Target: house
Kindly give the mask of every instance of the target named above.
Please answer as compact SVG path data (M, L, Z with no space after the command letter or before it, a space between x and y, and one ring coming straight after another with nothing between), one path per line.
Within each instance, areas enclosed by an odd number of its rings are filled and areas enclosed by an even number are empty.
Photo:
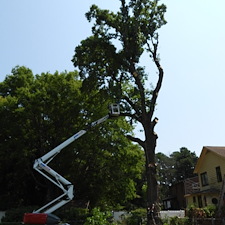
M176 210L185 209L187 206L186 198L192 194L198 191L199 191L199 185L198 176L193 176L195 177L188 178L175 184L174 184L171 186L169 192L171 194L162 200L164 210Z
M197 183L193 184L193 188L187 189L186 188L185 195L187 206L194 204L196 206L201 208L212 204L216 205L220 205L220 206L224 204L223 196L224 196L225 183L223 178L225 174L225 147L218 147L204 146L201 153L196 165L194 171L198 176L199 182L199 187Z
M169 191L170 195L162 200L163 204L163 209L166 210L178 210L186 208L186 205L184 195L184 182L182 181L180 182L179 182L170 186Z

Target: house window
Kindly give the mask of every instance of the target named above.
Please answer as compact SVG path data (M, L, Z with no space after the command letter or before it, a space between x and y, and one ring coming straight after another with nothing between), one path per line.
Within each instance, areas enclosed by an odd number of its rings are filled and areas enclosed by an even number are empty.
M202 201L202 197L200 196L198 196L198 202L199 208L202 208L203 206Z
M205 173L201 173L200 177L201 175L201 180L202 186L204 186L208 185L208 181L207 172L203 172Z
M207 199L205 195L204 197L204 203L206 207L207 205Z
M212 203L216 205L218 204L218 199L214 198L212 198Z
M193 196L193 200L194 206L196 203L196 198L197 197Z
M216 167L216 169L217 181L220 182L222 181L222 176L220 166Z

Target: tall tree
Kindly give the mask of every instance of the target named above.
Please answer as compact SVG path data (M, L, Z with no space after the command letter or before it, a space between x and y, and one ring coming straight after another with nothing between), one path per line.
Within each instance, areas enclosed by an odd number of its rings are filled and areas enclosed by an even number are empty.
M169 186L171 186L174 175L174 163L172 159L168 156L162 153L157 153L156 156L157 170L158 174L159 192L161 200L166 197L168 196L169 188Z
M185 147L181 147L183 148L180 148L180 151L176 151L171 154L170 156L171 160L173 163L174 173L172 183L174 183L185 180L187 178L189 178L195 176L193 172L194 170L194 168L197 162L198 157L196 156L195 152L192 152Z
M158 120L154 115L157 100L162 83L164 72L160 62L158 52L159 40L158 29L166 23L164 16L167 7L163 4L159 4L159 0L120 0L121 4L120 11L116 13L107 10L103 10L93 4L86 16L89 21L94 20L92 31L93 35L82 41L80 45L76 47L73 59L74 66L79 68L81 78L84 79L84 86L86 89L101 88L109 91L110 96L120 102L123 110L123 115L130 119L131 122L138 122L142 125L145 136L145 141L131 135L126 136L131 140L138 143L144 149L146 161L147 195L147 209L157 204L158 197L157 192L156 170L155 159L155 151L157 136L154 130L156 124ZM141 63L141 58L145 52L150 56L149 64L157 74L156 83L152 85L148 83L148 75ZM148 224L155 222L148 220Z
M170 195L169 190L170 192L169 186L170 186L191 177L195 176L193 172L198 158L195 153L196 152L192 152L185 147L181 147L179 151L174 151L171 155L167 156L162 153L157 153L156 156L156 163L158 164L157 168L158 172L158 181L160 185L159 189L162 198L168 197Z
M76 79L76 73L49 74L45 74L34 76L31 70L25 67L17 67L12 70L12 75L8 75L4 81L0 83L1 105L0 114L0 123L2 129L0 135L0 149L1 155L0 160L4 169L1 178L9 180L5 184L0 196L1 203L7 203L4 207L8 208L22 205L41 204L41 199L45 199L46 190L48 185L46 181L38 176L32 169L32 164L35 158L38 158L54 147L70 134L70 130L74 129L74 125L79 125L76 120L79 114L79 89L81 82ZM2 201L3 195L10 200ZM69 116L70 120L65 119L65 115ZM34 190L39 190L35 196Z

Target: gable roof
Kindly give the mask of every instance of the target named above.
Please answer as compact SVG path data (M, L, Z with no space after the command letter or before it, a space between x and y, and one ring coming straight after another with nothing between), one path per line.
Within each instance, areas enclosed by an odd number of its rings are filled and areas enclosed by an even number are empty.
M225 147L213 146L203 146L203 148L199 158L195 167L194 172L194 173L198 173L199 169L201 165L204 160L205 156L208 152L211 152L221 157L225 158Z

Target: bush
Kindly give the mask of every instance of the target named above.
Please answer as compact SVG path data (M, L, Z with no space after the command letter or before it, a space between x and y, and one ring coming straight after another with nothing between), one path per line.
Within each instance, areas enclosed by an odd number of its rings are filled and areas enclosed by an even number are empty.
M88 209L83 208L79 208L71 207L70 208L58 210L55 214L63 221L85 221L88 216L89 216Z
M193 206L190 206L187 210L187 216L190 218L202 218L200 219L206 218L210 218L214 216L215 216L216 210L216 206L212 205L206 206L208 207L200 208L196 207L192 205Z
M85 222L84 225L108 225L113 224L112 221L112 214L109 212L101 212L99 208L94 208L92 211L92 216L88 217Z
M146 217L146 209L137 209L132 211L127 215L126 215L120 224L129 225L133 225L144 224L144 220L145 222L147 218Z
M203 208L206 214L206 217L209 218L214 217L216 213L216 211L217 209L215 205L210 205L208 206L204 208Z
M174 217L169 217L162 220L162 224L165 225L192 225L191 219L190 221L188 217L182 218L180 218L176 216Z
M174 217L170 218L170 223L168 224L173 225L189 225L190 224L191 225L192 224L189 220L188 218L183 218Z

